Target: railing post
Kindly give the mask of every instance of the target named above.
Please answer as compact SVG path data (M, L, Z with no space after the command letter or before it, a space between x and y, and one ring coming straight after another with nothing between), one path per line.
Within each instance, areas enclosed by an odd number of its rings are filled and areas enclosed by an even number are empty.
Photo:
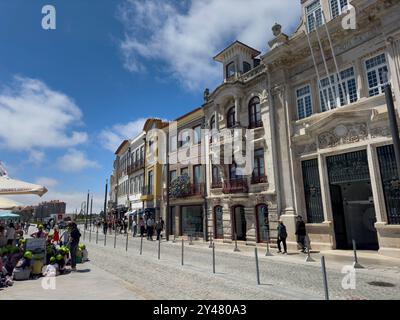
M354 260L353 267L357 269L362 269L364 268L360 263L359 265L357 254L356 243L354 239L352 241L353 246L354 258Z
M325 300L329 300L329 296L328 285L326 269L325 262L325 258L323 255L321 258L321 263L323 278L324 289L325 295Z
M257 284L260 285L260 276L259 267L258 254L258 250L256 246L255 249L255 254L256 270L257 280Z
M183 267L184 263L184 240L182 237L182 243L181 258L181 264Z
M235 239L235 245L234 252L240 252L240 251L237 244L237 234L235 231L234 235Z

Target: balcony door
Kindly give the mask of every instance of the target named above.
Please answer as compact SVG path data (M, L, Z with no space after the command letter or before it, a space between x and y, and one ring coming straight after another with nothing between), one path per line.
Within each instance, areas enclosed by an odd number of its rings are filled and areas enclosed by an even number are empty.
M237 236L237 240L240 241L246 241L247 224L246 221L245 215L245 211L243 206L240 205L238 206L233 207L232 212L232 239L235 240L235 233Z

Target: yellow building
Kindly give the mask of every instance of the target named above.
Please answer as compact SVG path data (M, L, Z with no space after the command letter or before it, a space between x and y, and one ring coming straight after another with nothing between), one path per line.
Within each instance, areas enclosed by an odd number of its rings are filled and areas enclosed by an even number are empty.
M146 133L145 160L144 184L141 198L145 209L150 209L150 212L154 212L155 217L159 217L163 190L162 187L162 173L163 165L159 158L162 154L161 148L166 145L159 142L161 138L160 132L162 132L162 128L169 124L159 119L152 118L147 120L144 125L143 131Z

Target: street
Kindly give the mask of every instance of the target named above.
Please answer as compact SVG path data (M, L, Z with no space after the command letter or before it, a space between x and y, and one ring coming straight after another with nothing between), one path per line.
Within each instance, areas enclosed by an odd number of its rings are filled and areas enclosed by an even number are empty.
M128 250L126 252L126 235L118 235L114 246L114 235L108 235L106 246L104 246L104 235L99 233L97 245L95 232L91 237L86 233L84 241L82 232L82 243L87 245L90 262L78 265L80 272L57 277L57 290L43 290L40 286L40 280L16 283L13 287L0 292L0 299L62 299L66 298L79 299L158 299L232 300L241 299L247 300L294 299L324 299L324 289L319 254L313 254L314 262L304 262L305 255L289 252L288 256L278 255L273 252L274 256L265 258L265 248L258 248L260 276L260 285L257 284L254 247L240 247L241 252L233 252L231 245L216 243L216 273L213 275L212 260L212 249L202 241L194 241L192 246L185 240L184 255L184 266L181 265L182 241L174 243L162 241L160 261L158 258L158 242L144 239L142 255L140 255L140 238L129 237ZM400 299L400 268L396 259L389 259L380 264L359 259L366 269L356 269L355 289L343 290L342 281L346 274L341 274L342 266L351 264L351 259L329 255L326 258L329 295L330 299Z

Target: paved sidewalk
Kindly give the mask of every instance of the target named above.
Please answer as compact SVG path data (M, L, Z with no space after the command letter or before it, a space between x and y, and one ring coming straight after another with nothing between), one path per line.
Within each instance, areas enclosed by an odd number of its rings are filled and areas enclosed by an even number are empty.
M99 300L125 300L144 299L145 297L138 293L132 285L122 280L111 273L107 272L89 262L77 265L78 271L76 272L67 274L56 277L56 289L43 289L42 284L43 277L36 280L22 281L15 281L13 286L0 290L0 300L25 300L29 299L36 300L90 300L94 299Z

